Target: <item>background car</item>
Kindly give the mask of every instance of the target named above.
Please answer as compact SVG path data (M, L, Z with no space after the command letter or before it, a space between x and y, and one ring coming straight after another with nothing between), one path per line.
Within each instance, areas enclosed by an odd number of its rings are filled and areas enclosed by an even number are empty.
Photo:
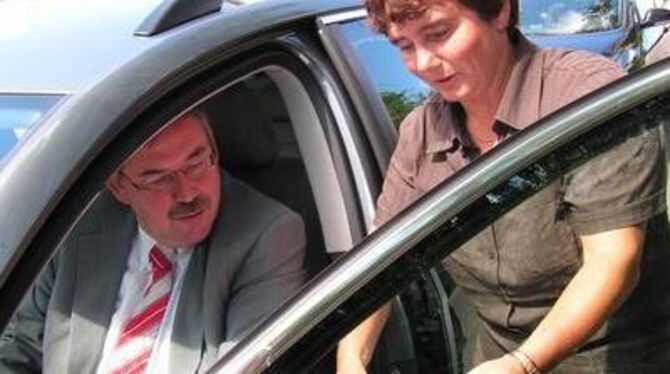
M588 50L611 58L627 69L641 68L646 50L643 40L643 29L650 28L669 19L670 15L642 20L635 1L631 0L520 0L520 29L541 47L565 47ZM655 12L651 12L655 14L663 14L663 12Z
M370 370L374 372L461 372L461 352L467 348L467 329L474 317L438 263L441 258L561 174L667 117L669 64L656 66L607 89L519 135L463 171L371 237L374 206L397 135L396 124L413 105L427 95L430 89L408 73L390 42L368 28L360 2L351 0L273 0L249 3L135 1L133 5L102 1L27 2L7 0L0 2L0 13L23 27L0 37L0 131L8 130L15 139L0 165L0 327L7 323L36 276L77 221L99 195L106 177L171 119L195 106L207 111L220 144L222 167L301 214L306 222L308 259L312 282L213 368L213 372L287 372L332 371L334 343L370 312L392 298L395 309ZM334 263L331 258L349 250Z

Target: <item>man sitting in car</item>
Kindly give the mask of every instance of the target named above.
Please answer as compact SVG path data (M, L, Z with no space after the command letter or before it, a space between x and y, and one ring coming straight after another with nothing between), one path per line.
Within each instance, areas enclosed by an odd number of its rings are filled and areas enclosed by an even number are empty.
M183 373L204 370L232 344L297 290L304 280L303 264L305 239L302 219L287 208L219 170L217 149L206 117L201 111L192 111L181 116L152 139L120 167L106 182L107 188L82 218L44 270L0 340L0 372L107 373Z

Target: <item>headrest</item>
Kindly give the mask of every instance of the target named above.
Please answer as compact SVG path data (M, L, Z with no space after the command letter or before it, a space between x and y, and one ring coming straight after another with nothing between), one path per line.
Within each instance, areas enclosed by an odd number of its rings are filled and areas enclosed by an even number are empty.
M218 145L221 163L226 168L252 167L258 167L267 165L273 162L279 151L279 146L269 117L256 96L243 82L227 89L201 106L207 114Z

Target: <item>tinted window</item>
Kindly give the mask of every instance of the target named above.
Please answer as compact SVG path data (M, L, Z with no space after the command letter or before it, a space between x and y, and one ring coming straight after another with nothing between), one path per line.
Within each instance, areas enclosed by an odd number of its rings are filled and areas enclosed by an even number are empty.
M60 100L61 96L49 95L0 95L0 161L15 146L18 141L28 130L33 125Z
M373 82L385 105L393 122L397 126L411 109L429 95L430 91L429 86L408 72L397 50L388 40L385 36L373 32L364 20L341 24L341 29L345 37L350 43L366 72Z
M566 34L592 32L612 29L617 27L621 24L620 2L616 0L564 0L560 1L550 0L522 0L519 5L520 9L520 26L523 32L529 34Z

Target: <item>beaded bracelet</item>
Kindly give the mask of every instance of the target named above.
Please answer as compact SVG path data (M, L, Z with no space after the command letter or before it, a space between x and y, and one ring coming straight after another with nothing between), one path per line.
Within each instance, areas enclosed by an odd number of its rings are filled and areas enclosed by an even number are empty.
M541 373L532 359L526 353L522 351L517 349L509 354L516 359L520 363L524 370L526 374L541 374Z

